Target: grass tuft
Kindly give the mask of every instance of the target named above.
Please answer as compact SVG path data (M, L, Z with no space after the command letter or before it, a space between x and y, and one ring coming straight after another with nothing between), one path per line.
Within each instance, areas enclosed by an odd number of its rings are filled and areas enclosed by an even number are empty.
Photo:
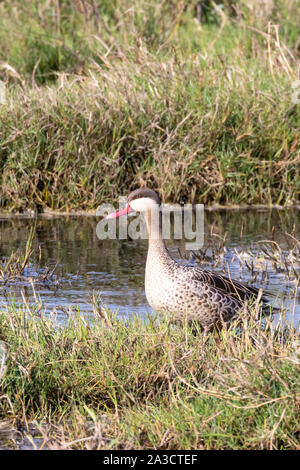
M0 50L0 77L6 82L6 105L0 105L0 202L3 209L20 212L29 208L66 210L93 209L103 201L112 200L138 186L145 184L159 190L164 200L179 201L184 195L191 202L210 204L296 204L299 200L299 106L297 102L297 88L299 52L299 1L231 2L206 2L199 14L196 2L94 2L35 2L27 1L0 2L0 39L5 46Z
M31 316L20 308L11 307L0 315L1 339L7 347L6 371L1 382L0 412L2 419L25 423L29 434L29 423L35 422L43 432L44 445L51 448L89 448L222 449L299 449L299 345L294 332L276 333L267 321L265 329L254 318L245 318L242 330L234 322L229 329L206 336L184 322L174 326L165 319L159 322L151 317L146 323L135 316L125 324L109 311L105 323L98 316L91 325L79 314L70 317L67 326L59 327L51 318Z

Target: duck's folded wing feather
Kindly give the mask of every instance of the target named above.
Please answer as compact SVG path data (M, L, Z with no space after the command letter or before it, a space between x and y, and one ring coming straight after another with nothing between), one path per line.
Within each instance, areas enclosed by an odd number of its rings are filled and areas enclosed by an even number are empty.
M233 280L222 275L195 267L192 270L192 279L211 286L212 286L221 292L229 295L236 298L241 301L244 301L255 298L259 295L259 289L255 287L247 285L237 281ZM263 302L267 302L267 299L264 295L261 299ZM269 292L264 294L273 297Z

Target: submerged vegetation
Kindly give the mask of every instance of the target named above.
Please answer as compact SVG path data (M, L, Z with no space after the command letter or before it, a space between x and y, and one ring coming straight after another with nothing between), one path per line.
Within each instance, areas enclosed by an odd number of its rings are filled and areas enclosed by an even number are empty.
M266 0L259 2L249 0L233 1L138 1L40 1L1 1L0 8L0 76L6 85L6 104L0 105L0 197L2 209L20 211L30 208L67 210L94 209L101 202L115 199L134 187L144 184L159 190L164 200L178 201L185 195L190 202L229 204L290 204L299 202L300 183L299 104L299 1Z

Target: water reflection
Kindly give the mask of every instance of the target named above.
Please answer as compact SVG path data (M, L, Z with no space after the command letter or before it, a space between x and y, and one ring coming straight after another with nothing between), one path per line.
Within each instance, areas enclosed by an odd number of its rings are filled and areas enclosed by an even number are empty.
M103 301L109 308L118 309L120 314L126 316L132 312L143 315L151 311L144 294L144 272L147 249L147 240L98 240L96 233L96 226L99 219L90 216L84 217L59 217L49 218L41 216L38 220L30 264L25 272L26 276L36 276L36 265L40 262L41 267L53 267L58 263L52 283L46 283L36 286L36 293L42 302L44 311L50 312L55 308L62 318L66 315L65 306L79 307L81 313L92 314L91 298L93 290L101 292ZM285 233L292 233L296 238L300 239L300 210L265 210L257 211L249 210L229 211L205 211L205 246L211 243L212 239L225 238L225 245L231 250L235 247L239 249L254 246L257 241L267 239L275 240L284 251L290 248L291 240ZM0 256L7 259L13 251L25 248L30 229L33 223L32 219L16 218L2 219L0 221ZM14 286L0 286L0 301L3 307L9 297L14 296L18 301L22 301L21 290L25 288L30 302L34 300L30 284L20 282ZM271 274L268 288L280 295L288 288L280 273ZM179 258L179 250L184 253L185 241L174 240L166 242L173 256ZM230 270L232 278L250 281L246 273L241 273L239 263L230 263ZM300 300L296 297L295 311L300 315ZM221 272L225 266L221 266L214 269ZM227 261L231 261L229 253Z

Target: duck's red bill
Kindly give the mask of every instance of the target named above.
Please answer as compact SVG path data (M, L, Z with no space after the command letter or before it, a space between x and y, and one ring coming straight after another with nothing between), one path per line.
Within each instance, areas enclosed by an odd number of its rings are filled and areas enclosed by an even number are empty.
M111 219L120 217L120 216L128 214L131 210L129 203L125 208L112 213L106 216L106 219Z

